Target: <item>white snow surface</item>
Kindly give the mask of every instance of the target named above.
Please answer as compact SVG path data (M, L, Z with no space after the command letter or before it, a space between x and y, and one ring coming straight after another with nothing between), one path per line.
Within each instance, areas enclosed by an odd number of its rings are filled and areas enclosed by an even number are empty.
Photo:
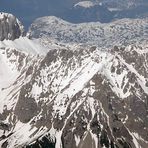
M75 7L80 6L80 7L89 8L95 6L95 3L91 1L80 1L82 2L79 2L73 6Z
M36 41L32 40L31 40L26 37L20 37L20 38L13 40L15 41L9 40L0 41L0 48L6 48L4 47L8 48L12 48L25 52L32 54L36 54L45 55L48 51L48 49L40 45L41 44Z

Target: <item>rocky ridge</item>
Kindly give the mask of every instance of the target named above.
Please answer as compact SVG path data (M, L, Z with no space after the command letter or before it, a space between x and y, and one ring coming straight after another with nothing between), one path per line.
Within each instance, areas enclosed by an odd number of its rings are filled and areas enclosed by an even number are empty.
M24 35L24 28L20 22L16 17L12 15L7 13L2 13L1 11L0 16L0 41L5 40L3 39L9 40L13 40L17 38L19 38L19 37Z
M111 47L107 50L94 46L89 47L75 46L60 46L61 43L50 46L49 42L46 50L42 47L36 46L37 42L24 38L20 37L14 41L6 40L0 42L0 130L0 147L5 148L36 148L40 147L45 148L96 148L100 147L104 148L147 148L148 144L148 68L148 46L137 46L129 45L124 47L118 46ZM113 27L118 27L118 25Z
M1 94L6 94L1 97L1 110L1 120L4 125L8 125L9 131L2 126L0 131L5 131L1 136L1 148L5 145L9 148L14 147L28 147L50 145L57 148L62 147L69 148L72 144L74 148L79 147L81 148L86 147L121 147L146 148L148 143L147 131L148 119L147 113L148 109L147 100L148 89L147 66L147 49L132 47L123 48L115 47L109 52L105 52L95 48L71 50L67 49L53 49L49 51L45 57L36 57L23 54L21 62L28 65L18 64L20 62L9 60L12 65L19 65L17 69L19 72L15 81L10 83L7 87L1 89ZM10 53L5 51L5 55L2 52L2 56L7 55L7 60L8 59L17 54L11 54L17 51L13 50ZM29 58L30 58L29 62L24 62Z
M109 23L102 23L104 24L97 22L93 23L89 23L75 24L69 23L63 20L53 16L48 16L50 17L37 18L31 26L29 32L30 38L39 38L43 40L45 40L45 42L53 40L53 41L58 43L75 44L87 45L96 46L102 48L111 48L117 45L120 46L135 45L139 45L143 46L148 43L147 42L148 35L147 26L148 20L147 18L143 19L136 19L132 20L128 19L123 19L119 20Z

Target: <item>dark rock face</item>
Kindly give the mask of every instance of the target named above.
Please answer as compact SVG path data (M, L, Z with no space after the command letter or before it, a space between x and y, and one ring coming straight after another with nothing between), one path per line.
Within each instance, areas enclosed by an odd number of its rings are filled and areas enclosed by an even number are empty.
M20 93L19 99L16 105L15 112L16 115L21 122L26 123L30 121L37 113L38 110L37 105L34 99L34 98L29 97L28 99L28 97L24 97L25 92L26 92L24 88L22 88L21 95Z
M5 133L1 137L0 142L1 146L9 148L13 147L38 148L38 147L45 148L61 148L99 148L103 147L108 148L147 148L148 144L148 137L147 133L148 129L148 101L147 74L148 76L147 59L148 53L146 49L129 46L125 48L114 47L111 51L101 51L97 48L85 49L81 48L76 50L64 49L54 49L49 51L45 57L34 57L23 54L23 60L25 60L25 57L30 57L27 65L21 64L18 70L20 73L17 79L18 81L2 92L8 94L4 99L7 103L0 117L4 124L0 128L3 132L3 127L9 126L9 130L6 129ZM16 55L22 55L20 53Z
M55 148L55 144L51 139L50 141L50 137L43 137L42 140L38 141L40 140L38 140L34 143L30 145L25 147L26 148L41 148L39 147L44 148Z
M4 39L9 40L13 40L17 38L18 38L24 34L24 29L20 22L19 21L16 17L10 14L4 13L0 13L0 41L3 41Z

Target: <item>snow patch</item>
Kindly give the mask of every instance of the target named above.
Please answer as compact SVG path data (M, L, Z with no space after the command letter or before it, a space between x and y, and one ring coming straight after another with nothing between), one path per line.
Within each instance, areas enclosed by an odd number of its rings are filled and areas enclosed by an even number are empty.
M77 148L80 142L80 137L75 135L74 136L76 144Z
M79 2L73 6L75 7L80 6L81 7L88 8L92 7L96 5L94 2L90 1L81 1L83 2Z

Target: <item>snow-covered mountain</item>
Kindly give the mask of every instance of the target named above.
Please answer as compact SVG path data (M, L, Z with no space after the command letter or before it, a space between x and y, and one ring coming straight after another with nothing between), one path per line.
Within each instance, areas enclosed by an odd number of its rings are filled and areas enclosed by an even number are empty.
M32 40L21 36L17 39L13 40L4 40L0 42L0 147L3 148L90 148L148 148L148 65L148 49L147 45L143 46L139 46L129 45L125 47L116 46L108 48L110 50L104 50L100 47L93 46L89 47L75 46L71 44L56 43L47 39L43 38ZM37 25L36 35L43 36L39 29L46 27ZM49 24L54 25L59 23L54 23L55 19L52 20L46 24L48 29ZM39 45L38 40L42 40L46 48ZM141 24L145 27L145 21L140 20ZM67 35L69 32L69 24L67 27ZM116 23L116 29L121 30ZM45 35L48 30L42 30ZM35 38L35 33L31 35ZM64 21L63 26L66 26Z
M35 20L33 24L31 25L29 33L31 38L41 38L46 41L48 40L52 40L63 43L68 43L72 44L72 43L88 45L92 45L92 46L96 45L102 48L110 48L116 45L125 45L134 44L138 45L142 44L146 44L148 40L148 30L147 23L148 25L148 20L147 18L143 19L133 19L135 20L127 19L123 19L119 20L109 23L103 23L95 22L89 23L75 24L69 23L63 20L53 16L48 16L50 17L45 17Z
M62 147L66 148L73 147L86 148L109 147L118 147L147 148L148 142L147 132L148 128L148 115L147 117L148 106L147 102L148 90L147 64L148 49L133 47L129 46L125 48L121 48L115 47L109 52L102 51L93 47L89 49L52 49L43 57L27 54L21 51L9 49L0 49L1 53L1 69L6 68L0 72L2 83L0 94L1 98L0 111L1 125L0 123L1 134L0 143L1 147L13 148L16 147L25 147L25 145L31 145L27 147L51 146L58 148ZM8 82L4 80L9 80Z

